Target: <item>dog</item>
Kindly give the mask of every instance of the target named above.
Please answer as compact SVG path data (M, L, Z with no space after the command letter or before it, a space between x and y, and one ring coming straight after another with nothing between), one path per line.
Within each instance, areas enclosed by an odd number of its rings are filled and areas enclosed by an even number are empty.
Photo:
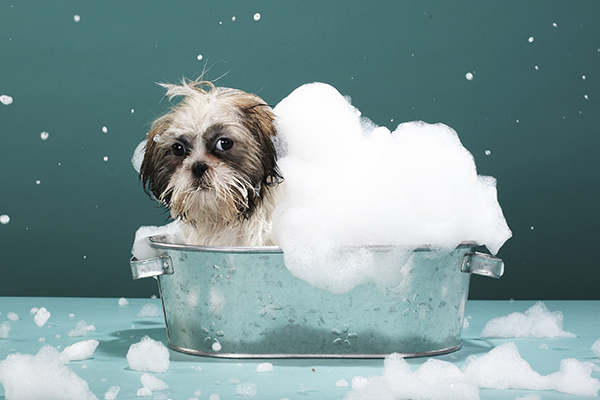
M270 106L258 96L235 89L216 87L213 83L199 79L194 81L184 79L180 85L162 84L170 100L176 96L183 96L182 101L165 114L154 121L147 135L144 156L140 170L140 178L147 193L169 209L171 218L179 221L184 242L191 245L218 246L264 246L273 244L271 229L273 212L281 196L283 178L280 173L277 164L275 116Z

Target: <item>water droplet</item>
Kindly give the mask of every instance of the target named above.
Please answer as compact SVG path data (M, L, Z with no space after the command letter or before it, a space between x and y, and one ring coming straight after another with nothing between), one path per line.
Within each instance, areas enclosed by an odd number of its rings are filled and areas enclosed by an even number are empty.
M584 75L582 75L582 79L585 80L586 80L586 76Z
M215 341L212 345L212 350L216 352L220 351L222 348L221 344L217 341Z
M232 16L232 21L235 21L236 19L236 17L234 16Z
M131 109L131 113L133 114L134 113L134 109Z
M558 26L557 23L553 23L552 26L556 28Z
M256 21L260 20L261 16L260 13L258 13L254 14L254 17L253 17L255 21Z
M45 131L43 132L41 132L40 135L41 139L44 140L48 139L49 135L49 133Z
M534 226L531 226L530 229L533 230L534 230Z
M589 98L587 94L585 94L584 97L587 101Z

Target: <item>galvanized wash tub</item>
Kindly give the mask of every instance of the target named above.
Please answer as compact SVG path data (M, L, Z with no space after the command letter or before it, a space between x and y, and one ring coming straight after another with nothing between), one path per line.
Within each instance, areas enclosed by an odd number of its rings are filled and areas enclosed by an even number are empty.
M231 358L381 358L395 352L407 357L439 355L458 350L471 273L495 277L503 275L503 261L490 255L476 252L474 243L463 243L450 253L438 257L428 248L417 249L411 254L409 277L398 286L382 288L371 284L363 284L344 294L334 295L310 285L292 275L284 264L283 253L279 247L214 247L192 246L167 243L160 237L150 237L150 243L162 256L144 260L130 259L134 279L155 276L158 280L170 347L181 352L198 355ZM376 247L371 250L384 255L390 248Z

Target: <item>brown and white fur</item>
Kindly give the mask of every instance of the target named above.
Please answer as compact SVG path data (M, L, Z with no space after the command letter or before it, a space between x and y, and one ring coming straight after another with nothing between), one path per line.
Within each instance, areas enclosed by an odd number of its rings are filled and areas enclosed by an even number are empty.
M282 178L278 170L274 141L276 136L275 117L270 107L258 96L234 89L216 87L210 82L184 80L181 85L163 84L169 97L182 96L183 100L169 112L154 121L148 134L140 175L144 188L170 210L171 217L180 221L183 238L186 244L216 246L260 246L273 244L271 233L271 216L280 195Z

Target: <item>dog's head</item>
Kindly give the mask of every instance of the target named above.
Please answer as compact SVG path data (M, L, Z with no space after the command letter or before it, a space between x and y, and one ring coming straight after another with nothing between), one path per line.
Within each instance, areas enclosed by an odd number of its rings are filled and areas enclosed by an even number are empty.
M276 162L274 114L269 106L259 97L239 90L216 87L211 82L185 81L180 85L163 85L167 90L167 97L183 96L182 101L166 114L154 121L147 136L145 155L139 173L145 189L171 210L171 216L194 225L200 219L217 224L240 218L249 218L261 203L264 192L281 181Z

